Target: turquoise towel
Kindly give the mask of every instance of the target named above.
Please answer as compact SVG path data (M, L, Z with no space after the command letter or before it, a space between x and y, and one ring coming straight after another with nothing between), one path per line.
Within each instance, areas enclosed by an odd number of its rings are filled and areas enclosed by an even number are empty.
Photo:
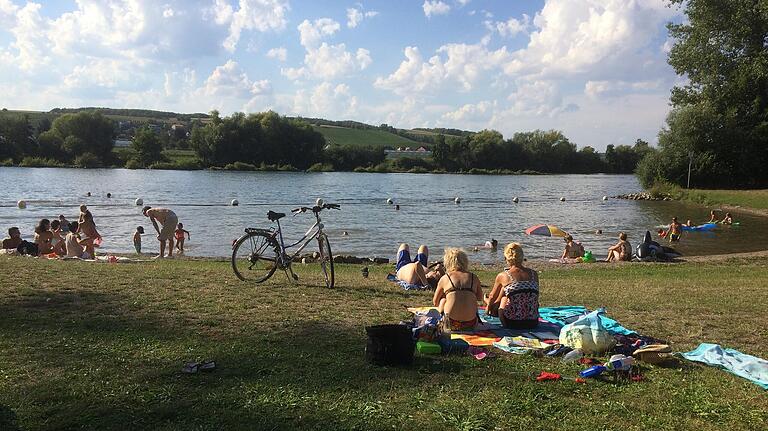
M707 343L701 343L697 348L692 351L685 353L681 353L683 357L689 360L698 362L724 369L729 372L757 384L764 389L768 389L768 361L763 359L742 353L733 349L723 349L720 345Z
M585 306L558 306L556 307L540 307L539 312L540 318L544 320L555 324L561 327L566 324L574 322L581 316L588 314L590 312ZM600 308L604 312L598 315L604 328L615 335L637 335L637 333L624 327L613 319L605 315L605 310ZM495 325L502 325L498 317L487 316L484 310L480 310L479 314L482 321Z
M557 307L541 307L539 310L540 318L553 323L563 326L566 324L574 322L579 317L589 313L588 308L581 306L561 306ZM599 308L603 311L597 316L600 318L602 326L611 333L615 335L639 335L635 332L624 327L612 318L605 316L605 308Z

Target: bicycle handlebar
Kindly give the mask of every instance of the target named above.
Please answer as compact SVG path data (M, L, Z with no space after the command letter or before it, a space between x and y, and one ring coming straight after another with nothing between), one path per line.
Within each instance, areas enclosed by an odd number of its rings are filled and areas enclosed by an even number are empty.
M296 208L290 211L295 214L302 213L309 211L313 211L314 213L318 213L325 209L335 209L340 210L340 204L323 204L322 206L303 207Z

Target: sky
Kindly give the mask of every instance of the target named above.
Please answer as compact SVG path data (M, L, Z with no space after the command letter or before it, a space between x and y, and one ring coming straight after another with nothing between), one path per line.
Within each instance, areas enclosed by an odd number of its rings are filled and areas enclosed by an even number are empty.
M508 137L519 131L558 129L581 148L588 145L602 151L609 144L632 144L638 138L654 143L669 110L669 89L683 81L665 61L673 41L668 38L665 23L681 21L680 10L667 7L666 0L387 0L362 2L327 0L76 0L37 1L0 0L0 108L35 110L87 106L152 109L187 113L218 110L223 114L274 110L281 114L390 125L398 128L445 127L471 130L496 129Z

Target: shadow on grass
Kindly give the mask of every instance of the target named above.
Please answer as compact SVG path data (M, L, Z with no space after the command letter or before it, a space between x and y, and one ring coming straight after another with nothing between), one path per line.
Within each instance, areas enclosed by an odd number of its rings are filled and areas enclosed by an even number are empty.
M73 290L40 294L31 291L0 302L0 336L18 341L6 348L12 372L19 378L14 390L4 388L0 393L12 408L0 407L0 430L17 419L24 429L210 429L214 428L237 429L364 429L391 428L392 424L370 422L372 418L387 417L381 403L381 396L398 396L435 379L442 381L460 373L464 367L459 361L418 358L410 368L375 367L364 361L365 332L363 328L317 321L289 321L275 327L275 316L269 316L271 329L259 330L258 322L251 322L237 335L237 328L228 328L227 337L211 337L198 326L179 325L173 315L153 314L137 306L125 295ZM211 373L181 374L183 362L202 359L216 360L217 369Z

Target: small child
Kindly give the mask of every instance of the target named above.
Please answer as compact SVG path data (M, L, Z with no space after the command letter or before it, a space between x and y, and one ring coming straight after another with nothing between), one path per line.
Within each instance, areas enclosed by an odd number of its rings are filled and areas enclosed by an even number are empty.
M133 236L133 241L135 249L137 254L141 254L141 250L142 244L141 235L144 234L144 230L143 226L137 226L136 231Z
M177 228L175 231L175 237L177 242L176 247L180 253L184 253L184 246L185 238L184 236L186 233L187 239L190 239L190 234L188 230L183 229L183 223L178 223Z
M53 220L51 223L51 227L52 237L51 244L53 247L53 252L60 256L66 255L65 241L61 234L62 230L61 224L59 220ZM68 233L68 226L67 231Z

